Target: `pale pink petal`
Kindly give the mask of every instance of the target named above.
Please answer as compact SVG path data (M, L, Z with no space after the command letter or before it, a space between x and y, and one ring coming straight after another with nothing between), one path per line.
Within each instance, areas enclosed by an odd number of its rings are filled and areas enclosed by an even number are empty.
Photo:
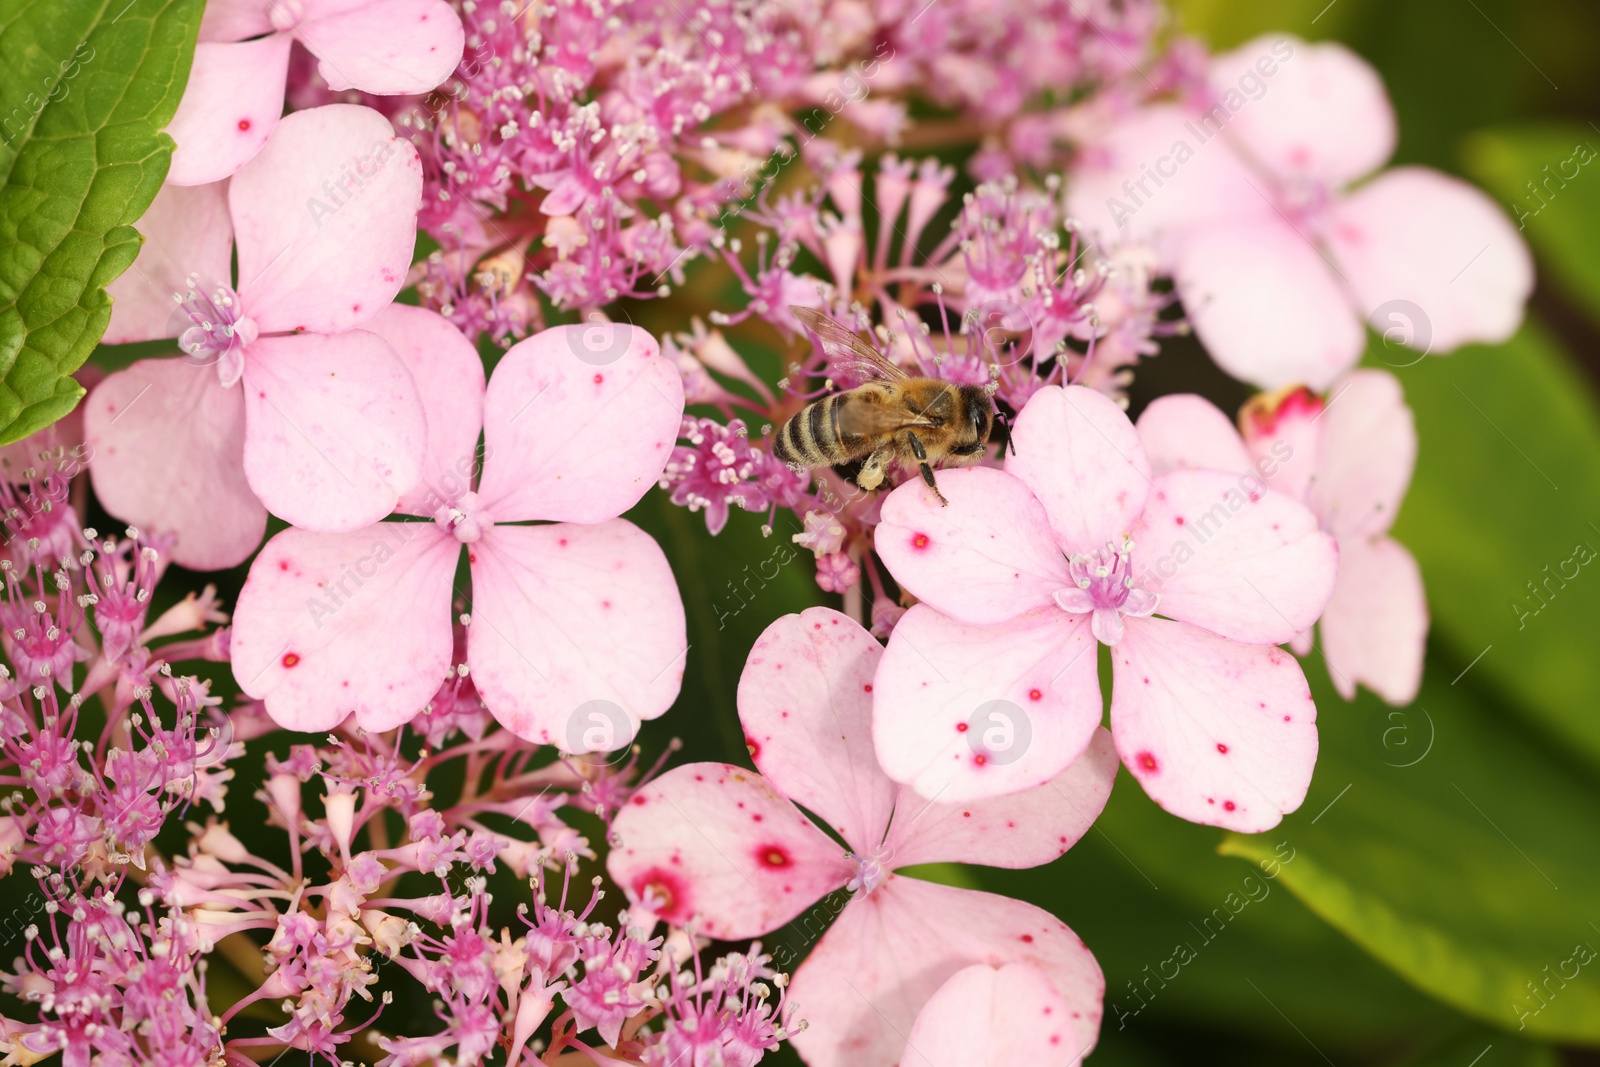
M1518 329L1535 280L1531 253L1502 209L1479 190L1458 179L1426 168L1406 167L1383 174L1335 206L1329 236L1333 255L1350 282L1358 307L1379 334L1423 352L1448 352L1466 343L1500 344ZM1388 359L1399 362L1393 349Z
M286 115L261 153L233 177L229 197L236 235L241 304L263 333L282 331L340 332L362 324L390 303L401 287L412 259L423 175L415 148L396 134L388 119L370 108L337 103Z
M1297 660L1287 652L1273 645L1244 645L1183 623L1159 619L1128 619L1124 638L1112 651L1114 679L1110 724L1122 762L1162 808L1190 821L1251 833L1270 828L1302 804L1317 757L1316 709Z
M1359 370L1330 390L1329 404L1321 420L1323 427L1322 457L1317 477L1310 490L1308 502L1330 532L1341 540L1387 533L1395 519L1412 476L1417 450L1417 438L1412 413L1406 405L1398 378L1381 370Z
M1089 745L1102 714L1095 641L1082 616L1071 616L1052 605L991 627L963 624L919 603L897 622L874 683L874 742L879 763L889 776L942 805L1013 793L1049 782L1073 763Z
M474 346L454 325L433 310L393 303L366 324L364 328L384 339L410 372L425 412L427 442L417 483L400 498L395 510L432 518L440 506L472 488L481 425L485 380L482 362Z
M653 901L652 912L672 924L692 926L694 934L725 939L748 939L778 928L849 879L855 869L842 850L761 775L722 763L694 763L670 770L641 788L615 817L611 828L615 840L607 862L608 872L634 903Z
M1308 239L1277 216L1259 223L1204 229L1186 240L1175 266L1175 282L1196 335L1219 366L1233 376L1269 390L1304 382L1320 390L1357 362L1365 346L1365 333L1359 318L1326 261Z
M1168 263L1178 241L1194 225L1243 221L1271 214L1271 206L1251 187L1251 179L1237 157L1221 142L1209 143L1215 136L1191 110L1173 105L1156 105L1115 120L1104 138L1084 148L1067 184L1066 211L1105 246L1135 241L1151 244L1161 252L1163 261Z
M260 152L279 123L282 114L291 40L286 34L273 34L259 39L237 43L202 43L197 46L190 77L176 113L165 129L176 143L166 181L174 185L210 184L231 176Z
M268 513L247 484L243 464L245 413L240 390L222 388L213 367L197 367L177 359L144 360L108 377L87 397L84 434L93 455L90 470L97 498L111 515L146 530L176 535L172 560L195 570L227 569L244 561L262 541Z
M1251 157L1281 179L1319 181L1335 188L1378 169L1393 153L1396 136L1395 114L1379 75L1365 60L1339 43L1310 44L1283 34L1268 34L1212 59L1208 82L1218 108L1212 120L1223 122L1230 136L1242 142Z
M683 605L669 564L655 540L624 519L593 525L496 526L469 548L473 586L472 622L468 631L468 659L478 692L500 723L522 738L576 752L613 750L631 742L639 722L664 714L679 693L687 648Z
M247 348L242 381L246 406L245 469L253 489L270 511L297 526L331 532L366 526L392 513L401 493L417 483L426 436L426 424L416 387L402 362L381 338L362 329L336 334L261 338Z
M930 999L919 1014L909 1036L900 1067L1072 1067L1082 1061L1079 1030L1070 1017L1072 1007L1036 967L1025 963L1013 963L997 968L981 962L957 972Z
M270 20L269 9L272 5L261 0L207 0L199 34L199 41L241 41L270 32L273 28Z
M661 356L654 337L629 324L557 326L518 343L501 359L489 383L484 412L486 460L479 495L498 520L546 519L575 522L599 522L627 511L657 482L676 442L684 405L681 378L674 364Z
M893 1067L916 1062L905 1058L906 1039L923 1007L953 974L978 962L993 966L1022 961L1036 967L1066 1001L1076 1050L1087 1054L1098 1038L1105 979L1095 959L1076 934L1052 915L1032 905L994 894L937 885L895 874L874 893L851 901L796 973L788 994L809 1025L790 1039L809 1067Z
M940 472L939 485L949 504L943 507L921 480L905 482L885 498L874 540L878 554L904 589L949 615L971 623L995 623L1050 603L1051 593L1069 581L1065 559L1058 548L1044 508L1021 480L997 469L976 467Z
M889 837L887 864L896 867L942 862L972 863L1011 868L1026 868L1048 863L1063 854L1086 833L1109 799L1118 764L1110 732L1097 726L1088 747L1066 770L1041 786L1008 795L951 804L927 801L906 788L901 791Z
M1365 684L1387 702L1399 706L1409 704L1417 695L1422 677L1429 616L1420 570L1414 558L1402 545L1385 536L1371 539L1357 538L1342 542L1338 582L1320 622L1323 652L1334 684L1345 700L1354 699L1356 683Z
M1060 547L1066 553L1097 551L1109 541L1120 542L1141 510L1150 486L1150 464L1133 424L1115 402L1099 392L1074 385L1068 388L1046 387L1035 393L1015 420L1012 436L1017 450L1005 460L1005 471L1021 479L1044 506Z
M271 539L252 565L234 611L231 648L234 676L245 693L265 700L267 712L284 728L310 732L329 730L352 713L364 729L389 730L414 718L445 680L452 658L452 583L461 545L431 524L390 522L335 535L288 529Z
M1316 517L1306 506L1264 487L1255 478L1212 471L1177 471L1158 477L1149 504L1132 534L1136 547L1135 575L1139 586L1161 597L1156 612L1247 643L1277 644L1288 641L1315 622L1331 594L1339 560L1334 538L1319 529Z
M1172 394L1152 400L1135 424L1150 461L1152 473L1158 475L1172 470L1203 469L1243 472L1252 466L1238 432L1227 415L1208 400L1193 394Z
M186 292L188 275L198 275L197 289L208 292L219 286L231 286L232 242L225 183L194 186L164 184L149 209L136 224L145 241L133 265L106 289L114 300L111 321L101 342L115 344L177 336L193 323L185 316L182 320L173 295Z
M378 95L419 94L431 90L448 78L463 58L464 33L458 14L443 0L380 0L327 16L311 14L296 30L297 37L319 60L319 73L334 92L354 89Z
M896 788L877 766L872 750L873 681L883 649L856 621L832 609L818 607L779 618L764 631L752 648L739 681L737 700L747 746L757 767L784 794L824 819L855 850L868 854L881 843L894 803Z
M1245 405L1240 416L1241 432L1247 449L1254 458L1255 468L1269 487L1302 502L1311 503L1311 486L1318 477L1324 451L1324 432L1323 417L1327 407L1326 400L1305 388L1296 388L1285 393L1259 394ZM1344 387L1337 383L1329 393L1336 396ZM1358 370L1351 377L1366 373Z

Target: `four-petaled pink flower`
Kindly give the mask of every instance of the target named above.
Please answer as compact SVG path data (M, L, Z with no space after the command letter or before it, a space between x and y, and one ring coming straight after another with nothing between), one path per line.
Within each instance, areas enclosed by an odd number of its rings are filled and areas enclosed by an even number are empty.
M109 288L116 301L105 339L109 344L177 337L183 358L143 360L104 379L86 402L85 432L96 458L90 469L97 494L109 513L146 529L176 534L172 560L197 570L237 566L260 544L268 510L296 525L319 530L350 530L383 518L418 477L426 432L422 403L407 368L382 338L363 328L393 300L403 283L412 254L422 178L416 153L375 110L349 105L331 105L286 116L265 149L225 185L165 187L141 223L148 241L134 267ZM362 172L362 185L334 213L324 216L307 207L322 178L352 167ZM232 280L230 260L237 253L238 282Z
M272 538L253 563L234 615L232 659L235 678L285 728L326 731L352 714L366 730L388 730L415 717L452 670L455 577L464 551L472 581L465 659L480 699L502 724L522 738L578 751L612 750L631 741L639 722L665 713L679 691L686 648L684 611L670 567L655 540L618 515L634 505L659 477L674 444L684 407L679 376L648 333L618 324L618 341L598 358L581 335L593 325L557 327L518 343L503 356L486 388L478 352L446 319L424 309L395 304L370 323L410 367L427 407L428 441L421 480L397 503L398 512L432 522L385 521L337 535L290 529ZM480 430L483 437L481 471L474 485Z
M972 468L940 472L946 508L925 487L907 483L887 497L876 549L901 586L921 600L895 626L877 680L874 734L879 761L892 778L947 803L1033 788L1061 773L1097 735L1103 708L1096 643L1110 645L1114 684L1109 720L1119 756L1153 799L1182 818L1251 832L1271 827L1303 801L1316 757L1315 708L1297 660L1277 646L1311 627L1330 597L1338 549L1304 504L1221 471L1175 471L1154 476L1133 424L1113 401L1077 386L1042 388L1019 414L1004 469Z
M1197 335L1218 364L1234 376L1270 389L1303 383L1322 390L1357 362L1366 344L1363 319L1380 333L1423 351L1447 352L1467 342L1502 342L1517 328L1533 283L1531 255L1504 214L1486 195L1455 178L1421 167L1399 167L1350 190L1350 185L1380 167L1393 153L1397 126L1380 78L1366 62L1345 48L1272 34L1212 59L1206 86L1190 102L1154 105L1119 120L1087 151L1069 183L1068 210L1104 241L1147 240L1158 248Z
M234 174L263 148L282 116L292 43L298 41L318 59L318 73L333 91L356 90L379 95L419 94L435 88L453 73L463 55L464 33L458 13L444 0L210 0L206 7L189 81L178 110L167 130L176 143L167 182L185 186L215 182ZM329 184L314 195L334 201L352 195L350 173L333 170L316 173L316 182Z
M1320 622L1323 653L1337 691L1352 700L1359 681L1393 704L1404 705L1415 699L1421 680L1429 618L1420 569L1408 550L1388 535L1410 481L1417 449L1414 423L1395 376L1380 370L1358 370L1332 386L1327 403L1305 389L1252 401L1241 414L1243 437L1212 404L1194 395L1171 395L1154 401L1139 418L1138 429L1156 474L1185 467L1256 473L1265 485L1305 502L1339 544L1339 575ZM1290 643L1303 656L1313 647L1309 629Z
M948 978L970 964L1027 963L1038 969L1067 1006L1060 1028L1073 1064L1097 1039L1105 980L1090 951L1061 921L1034 906L992 894L938 885L895 872L900 866L951 861L1020 868L1047 863L1065 852L1089 827L1108 800L1116 764L1108 734L1098 730L1078 760L1036 789L979 803L933 803L894 783L875 762L870 738L874 680L883 650L856 622L834 610L815 608L779 619L756 642L739 682L738 706L749 750L760 774L718 762L690 764L670 770L641 789L615 818L609 873L641 910L714 938L743 939L778 929L833 893L816 911L839 916L795 974L788 996L808 1025L790 1039L811 1067L890 1067L917 1062L905 1041L920 1008ZM851 849L847 854L795 805L814 811Z

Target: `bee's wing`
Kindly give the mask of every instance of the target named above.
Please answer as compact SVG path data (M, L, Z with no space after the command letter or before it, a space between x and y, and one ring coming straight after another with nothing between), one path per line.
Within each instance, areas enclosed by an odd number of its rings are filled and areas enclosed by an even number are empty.
M902 408L860 404L854 404L839 409L839 428L843 434L872 438L910 428L932 427L936 424L928 418L910 413Z
M824 352L834 364L863 379L874 380L904 381L911 377L908 372L889 361L852 331L824 313L808 307L790 306L790 311L820 342Z

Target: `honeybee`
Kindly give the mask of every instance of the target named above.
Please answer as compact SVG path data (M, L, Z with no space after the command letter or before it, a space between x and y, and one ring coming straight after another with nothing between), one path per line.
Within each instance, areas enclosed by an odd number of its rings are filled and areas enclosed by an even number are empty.
M888 360L848 328L823 313L807 307L791 306L790 311L817 339L836 366L841 364L868 380L857 387L816 400L786 421L774 437L773 454L796 470L861 462L854 481L866 491L881 486L890 460L919 465L922 476L944 506L948 504L936 483L933 466L951 456L968 457L983 453L995 421L994 386L960 385L938 379L912 376Z

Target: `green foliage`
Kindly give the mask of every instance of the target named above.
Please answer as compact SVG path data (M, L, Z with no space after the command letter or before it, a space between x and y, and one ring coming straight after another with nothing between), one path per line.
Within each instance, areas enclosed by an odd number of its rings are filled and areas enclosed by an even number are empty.
M0 6L0 317L0 442L14 441L50 424L74 407L84 390L68 376L87 359L109 322L111 301L103 289L133 263L141 240L133 225L153 200L167 172L173 142L159 131L172 119L186 83L203 6L202 0L107 0L61 3L50 0L8 0Z

